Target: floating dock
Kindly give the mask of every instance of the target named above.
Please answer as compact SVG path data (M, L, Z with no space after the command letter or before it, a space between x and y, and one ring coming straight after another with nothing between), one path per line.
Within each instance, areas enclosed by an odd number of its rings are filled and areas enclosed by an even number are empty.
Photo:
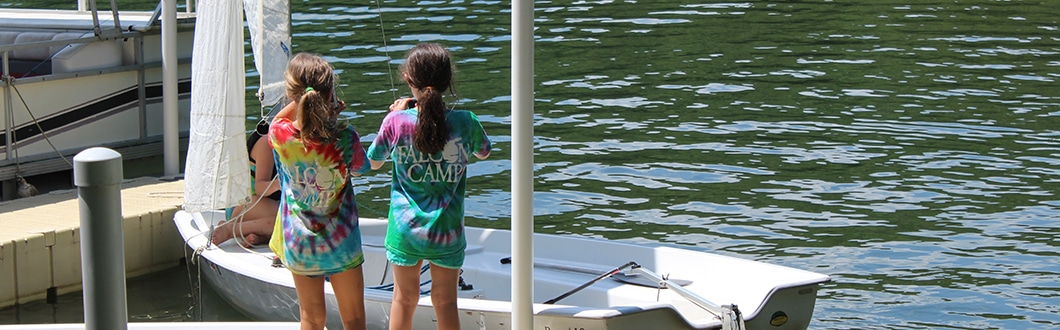
M80 212L77 188L69 190L56 191L26 198L0 202L0 309L82 290L80 231ZM173 214L183 205L184 180L166 180L150 177L124 180L121 185L121 196L126 278L148 274L178 266L185 255L185 247L173 222Z

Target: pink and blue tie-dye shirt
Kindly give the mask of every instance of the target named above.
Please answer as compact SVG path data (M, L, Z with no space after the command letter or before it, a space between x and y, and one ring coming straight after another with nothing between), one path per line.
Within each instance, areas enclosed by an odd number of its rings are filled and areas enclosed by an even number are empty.
M476 115L470 111L452 110L447 113L446 122L450 136L442 151L432 155L421 153L413 147L413 137L418 113L416 109L390 112L382 122L379 132L368 149L368 157L379 162L389 157L393 162L388 228L385 244L387 249L396 250L406 255L423 259L441 258L463 251L467 245L463 232L464 220L464 198L466 179L466 168L472 154L485 156L490 153L491 143Z
M271 125L269 135L279 173L282 195L278 217L269 246L281 259L286 267L296 274L308 276L332 275L358 266L365 260L361 249L361 236L358 223L358 211L351 179L352 175L364 173L370 170L370 164L366 159L359 135L353 127L347 126L330 143L320 144L304 143L297 136L298 131L289 119L277 119Z

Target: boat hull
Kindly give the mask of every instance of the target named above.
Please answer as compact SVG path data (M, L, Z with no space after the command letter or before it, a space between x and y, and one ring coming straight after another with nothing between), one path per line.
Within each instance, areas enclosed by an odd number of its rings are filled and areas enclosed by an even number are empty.
M174 217L178 228L190 248L196 252L195 262L210 285L233 306L254 320L285 321L297 320L298 311L297 299L289 271L271 265L272 254L262 247L246 250L231 242L205 248L209 224L223 218L223 212L189 213L181 211ZM555 304L534 303L534 329L721 329L721 321L668 290L605 280L588 287ZM709 284L719 279L660 264L667 261L667 255L683 258L707 254L682 249L642 247L606 241L537 234L535 238L535 266L534 301L545 301L590 280L609 269L601 264L597 254L615 255L643 260L640 265L674 271L674 275L692 281L684 287L694 291L707 286L720 288L730 286L723 283ZM462 329L509 329L511 320L510 285L510 267L500 262L510 251L502 244L510 238L510 231L467 228L469 244L462 276L473 288L460 290L458 302ZM803 277L773 287L761 298L741 300L757 302L741 305L749 329L805 329L810 323L818 285L828 280L828 276L755 262L735 259L753 266L787 270ZM385 220L361 219L366 262L362 267L366 280L365 301L369 329L386 329L392 292L377 287L391 282L381 242L385 233ZM413 321L417 329L436 329L435 318L429 295L422 295ZM330 328L341 328L332 288L325 286L329 308L328 323ZM570 255L570 251L585 251L585 261L576 264L567 259L544 257ZM786 320L782 325L772 326L769 321ZM565 254L556 255L554 249L566 250ZM724 293L709 299L726 299Z

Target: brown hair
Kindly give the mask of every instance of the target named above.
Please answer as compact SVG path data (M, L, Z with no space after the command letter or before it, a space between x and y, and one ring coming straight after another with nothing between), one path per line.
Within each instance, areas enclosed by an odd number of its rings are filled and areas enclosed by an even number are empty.
M306 53L298 53L289 62L285 74L287 95L298 101L297 117L301 123L300 138L311 143L321 143L332 139L340 130L331 105L331 100L334 94L337 83L337 78L330 64L319 55Z
M406 74L409 85L420 91L421 99L417 101L418 118L414 138L414 147L421 152L428 154L433 154L442 150L448 139L448 128L445 123L447 110L442 95L452 87L454 70L449 52L440 44L432 43L420 43L409 50L401 67L401 71Z

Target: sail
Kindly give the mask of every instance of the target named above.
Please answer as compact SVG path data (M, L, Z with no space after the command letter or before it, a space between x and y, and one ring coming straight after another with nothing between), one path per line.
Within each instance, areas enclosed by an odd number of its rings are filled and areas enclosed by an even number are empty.
M242 3L238 1L211 0L198 2L193 49L191 111L189 141L185 171L185 194L184 209L190 212L200 212L234 206L249 199L251 179L249 171L249 159L246 148L245 89L245 80Z
M260 82L259 89L257 93L263 107L273 106L285 96L284 72L290 57L290 8L288 0L244 0L244 5L247 24L249 31L255 66L259 76Z

